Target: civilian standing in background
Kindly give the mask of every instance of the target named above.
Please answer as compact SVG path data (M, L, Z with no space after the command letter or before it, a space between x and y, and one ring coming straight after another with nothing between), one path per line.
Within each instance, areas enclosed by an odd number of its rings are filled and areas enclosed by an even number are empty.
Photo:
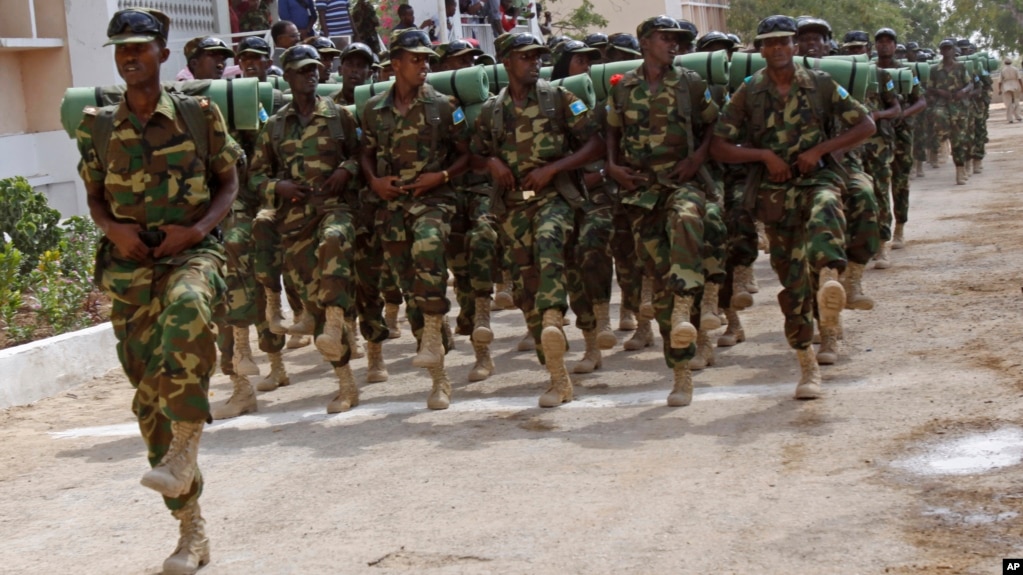
M315 35L314 25L318 19L317 11L313 0L279 0L278 5L278 11L279 19L289 21L295 24L304 40Z
M1013 66L1011 58L1005 58L1004 62L1004 66L1001 71L1001 80L999 88L1003 96L1003 101L1005 105L1007 121L1011 124L1015 121L1023 121L1023 116L1021 116L1019 109L1019 102L1022 89L1019 69Z
M353 34L353 30L351 21L348 10L348 0L316 0L315 5L319 18L321 33L325 37L350 36Z

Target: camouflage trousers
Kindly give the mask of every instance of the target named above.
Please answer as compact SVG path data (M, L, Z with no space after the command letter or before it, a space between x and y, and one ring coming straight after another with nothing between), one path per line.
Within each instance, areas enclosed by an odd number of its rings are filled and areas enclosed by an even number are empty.
M875 197L877 202L877 218L881 240L883 242L891 240L892 235L890 190L892 181L892 162L894 158L893 145L881 134L876 134L863 145L863 161L865 169L871 176L873 180Z
M114 297L111 317L120 362L129 381L136 390L132 404L146 448L150 466L156 466L168 451L172 438L171 421L210 421L208 390L216 359L214 320L226 289L223 277L223 259L211 254L196 254L179 266L157 265L153 270L152 292L155 296L143 305L133 305ZM180 497L163 499L169 509L176 510L201 494L203 486L202 476L198 472L189 491Z
M225 324L230 326L245 327L255 324L257 331L259 348L266 353L274 353L282 351L285 341L284 335L271 332L266 317L265 291L257 286L253 264L253 240L252 236L253 218L243 212L231 212L221 225L224 235L224 246L227 256L225 280L227 287ZM224 339L222 335L231 330L223 330L217 340ZM231 344L228 350L233 349L233 337L231 337Z
M493 292L496 268L497 238L496 220L491 214L491 199L489 195L467 191L458 194L456 209L447 246L448 263L454 278L455 297L460 309L456 322L456 334L471 335L474 326L475 308L475 298L480 297L490 298Z
M636 252L634 239L632 234L630 221L623 205L619 203L615 206L612 218L613 240L611 247L614 263L616 277L621 293L621 307L635 314L639 312L642 296L642 267L639 263Z
M542 314L548 309L557 309L564 312L568 309L566 266L566 248L574 221L574 211L562 197L552 188L540 194L539 198L523 203L509 203L500 223L501 241L505 248L505 260L515 285L516 303L524 313L528 328L536 343L536 351L541 363L545 362L540 338L542 327Z
M594 330L597 326L594 305L610 303L614 261L610 246L613 233L613 203L610 197L604 196L599 204L590 199L582 209L575 210L573 227L569 235L565 252L566 279L571 309L576 316L576 327L581 330Z
M974 100L973 123L970 130L973 137L970 159L983 159L986 154L986 145L988 138L987 122L989 111L989 107L988 103L982 100Z
M880 229L878 223L878 207L872 179L857 163L845 161L844 165L850 177L845 181L845 189L842 195L845 220L845 250L848 260L865 266L880 249Z
M383 218L381 214L386 208L378 212L378 233L382 238L385 262L397 279L398 285L405 298L407 319L418 343L421 339L425 315L443 315L450 311L450 302L447 296L447 266L445 248L450 232L450 222L455 211L453 203L437 202L426 204L417 204L415 214L401 209L402 230L384 229L380 221L397 222L393 213ZM450 342L444 337L445 350L449 349ZM388 241L394 237L404 237L402 241Z
M705 207L703 246L701 254L703 271L705 282L721 283L725 280L728 243L728 230L724 220L724 210L719 202L707 201Z
M355 273L355 300L360 332L367 341L380 343L388 338L389 331L384 320L384 302L401 304L401 296L390 270L385 264L382 244L372 225L376 206L371 204L360 210L359 221L356 231L356 246L354 259ZM397 301L385 300L381 287L386 279L397 295ZM346 309L346 314L352 313Z
M744 186L736 182L725 186L723 194L723 220L725 224L727 236L725 268L726 276L719 292L718 305L723 308L729 308L733 291L734 270L736 266L752 266L759 255L757 231L753 214L743 206Z
M963 167L968 158L967 125L968 115L957 105L949 105L939 104L934 107L934 137L929 141L928 149L936 155L941 142L947 139L950 140L953 163L958 167Z
M904 121L895 127L895 144L894 157L892 165L892 207L895 223L906 223L908 219L910 184L910 174L913 169L913 163L914 129L908 121Z
M929 106L909 120L912 124L913 142L912 154L914 161L927 162L927 152L934 137L934 125L935 121L933 108Z
M695 353L695 343L684 349L670 348L671 318L676 295L688 295L699 297L704 283L702 264L704 225L706 214L704 192L696 185L686 184L663 196L661 201L652 209L629 205L623 206L629 218L639 262L643 270L643 275L652 279L652 301L655 317L662 337L665 362L669 368L691 359Z

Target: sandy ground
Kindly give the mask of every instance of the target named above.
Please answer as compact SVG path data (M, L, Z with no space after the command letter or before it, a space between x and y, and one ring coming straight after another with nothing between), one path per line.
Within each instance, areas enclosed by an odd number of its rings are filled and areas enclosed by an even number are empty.
M362 405L348 414L327 417L323 408L335 391L331 372L310 347L285 354L294 385L260 396L260 413L206 428L200 456L208 487L202 501L214 552L205 574L316 573L1000 573L1002 557L1023 557L1023 450L1020 282L1023 185L1018 180L1020 125L1007 125L1000 107L993 109L986 169L966 186L955 186L951 163L914 180L907 249L894 252L891 270L867 270L864 287L879 303L871 312L845 312L846 342L840 364L824 368L825 397L808 403L790 399L799 373L795 355L785 344L775 294L779 286L763 256L755 265L762 292L744 318L748 342L718 352L718 365L697 374L695 402L683 410L664 407L671 377L656 348L631 353L615 348L596 374L575 377L577 401L552 411L535 407L546 377L533 355L513 351L523 327L515 311L496 314L496 375L484 383L466 384L472 349L463 337L448 360L455 387L453 408L441 413L425 410L428 377L410 365L414 344L408 331L384 347L392 379L362 388ZM176 524L157 496L137 483L147 466L129 407L132 390L116 372L36 404L0 411L0 573L156 573L177 539ZM226 400L231 384L220 374L213 382L213 401ZM582 353L581 333L569 327L572 361ZM365 360L357 360L356 377L364 380Z

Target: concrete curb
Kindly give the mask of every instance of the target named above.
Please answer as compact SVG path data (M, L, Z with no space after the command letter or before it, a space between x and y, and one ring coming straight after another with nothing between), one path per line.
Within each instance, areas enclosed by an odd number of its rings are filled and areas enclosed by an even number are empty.
M120 367L116 352L116 340L110 322L96 326L6 349L0 351L0 409L27 404L71 388L85 380L106 374L109 370Z

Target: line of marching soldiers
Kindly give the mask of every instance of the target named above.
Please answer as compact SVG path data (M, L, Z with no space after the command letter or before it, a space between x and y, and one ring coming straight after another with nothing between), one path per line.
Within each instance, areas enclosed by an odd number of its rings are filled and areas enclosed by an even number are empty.
M779 296L788 342L796 350L802 370L795 397L809 399L821 395L819 366L837 362L843 335L839 312L874 308L861 284L865 267L888 268L891 250L903 247L910 177L924 177L923 163L938 167L939 143L950 139L958 184L982 169L989 84L954 59L974 49L968 41L945 40L927 85L915 78L912 93L899 94L885 70L932 56L912 42L903 47L894 30L850 31L838 46L826 20L775 16L762 20L754 44L768 64L732 93L673 63L676 56L693 51L737 50L739 38L717 32L700 35L693 24L662 16L647 19L631 34L592 34L584 42L559 36L546 44L528 34L506 34L497 41L497 59L507 71L508 85L469 119L456 99L439 93L425 81L427 72L456 69L495 61L464 40L435 48L419 29L396 30L383 62L364 45L353 44L338 52L329 41L316 38L287 50L281 59L292 100L276 109L261 131L233 133L250 158L241 193L224 228L229 257L229 298L221 336L222 367L235 384L231 398L213 409L214 418L227 418L257 410L255 393L290 384L281 351L313 342L334 368L340 386L327 411L342 412L358 404L358 391L349 360L367 356L367 383L388 379L381 344L400 335L396 314L403 302L419 348L412 365L427 369L433 383L427 406L443 410L452 396L443 361L457 334L470 337L476 360L468 379L477 382L493 375L491 309L522 309L528 330L517 349L535 350L551 379L539 405L552 407L572 399L563 316L571 307L586 344L574 374L601 368L602 353L618 345L608 313L613 276L623 293L618 329L634 333L622 346L631 351L654 345L654 322L675 380L668 405L689 405L692 395L692 371L714 364L714 330L726 326L715 344L730 347L746 338L737 312L750 306L757 287L751 268L760 247L768 250L783 289ZM874 47L880 72L878 86L860 103L825 74L793 64L793 55L868 54ZM635 70L615 78L607 100L591 109L569 91L539 78L541 64L553 63L552 80L587 72L592 63L642 59ZM266 78L271 47L252 37L232 52L244 75ZM354 103L354 89L376 73L395 80L393 88L368 100L356 118L341 106ZM254 386L247 377L259 374L248 343L251 325L270 360L270 373ZM331 99L315 94L339 55L340 88ZM449 269L459 309L453 332L447 321ZM203 55L230 48L186 49L190 67L201 72ZM282 285L297 319L285 327L281 311Z

